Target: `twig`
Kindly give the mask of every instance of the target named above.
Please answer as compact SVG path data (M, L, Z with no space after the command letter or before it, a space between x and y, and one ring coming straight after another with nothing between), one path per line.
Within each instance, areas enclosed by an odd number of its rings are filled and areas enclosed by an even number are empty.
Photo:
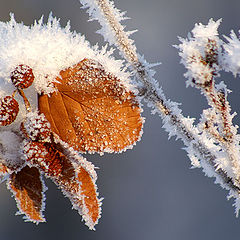
M192 148L196 156L210 166L213 172L215 172L214 177L222 179L222 186L231 190L238 194L240 193L240 184L232 179L220 168L216 164L217 156L212 152L211 152L197 133L199 131L192 125L190 126L185 123L189 120L179 113L181 112L177 105L166 99L163 93L156 83L147 67L147 65L144 61L139 59L136 48L131 39L129 39L128 34L124 32L124 28L116 17L116 10L113 5L113 3L108 0L94 0L88 1L84 0L80 0L84 6L90 8L89 13L94 19L97 18L101 25L108 29L114 36L114 43L122 53L125 58L131 65L146 91L145 92L144 99L149 103L157 110L165 123L167 122L171 127L175 129L174 133L177 137L181 138L185 145ZM97 15L102 14L102 19Z

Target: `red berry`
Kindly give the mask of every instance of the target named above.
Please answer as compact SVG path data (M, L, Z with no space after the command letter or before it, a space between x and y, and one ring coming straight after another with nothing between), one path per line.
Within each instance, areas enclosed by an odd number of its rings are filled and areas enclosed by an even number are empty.
M11 96L7 96L3 98L0 98L0 126L5 126L10 124L15 121L16 118L19 111L19 106L17 101Z
M20 88L22 89L27 88L32 85L32 84L34 80L34 76L32 70L29 66L21 64L15 68L13 72L11 72L11 79L16 88Z

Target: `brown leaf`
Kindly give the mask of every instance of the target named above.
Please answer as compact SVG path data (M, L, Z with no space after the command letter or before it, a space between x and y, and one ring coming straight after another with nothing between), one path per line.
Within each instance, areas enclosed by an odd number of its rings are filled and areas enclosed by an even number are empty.
M17 203L20 213L26 214L27 220L37 223L46 221L45 220L42 214L43 209L43 205L44 195L43 197L44 186L39 173L38 169L34 167L30 167L26 166L20 171L16 173L11 173L8 185L10 189L13 193Z
M78 181L81 183L81 195L84 196L83 200L84 206L87 210L87 215L85 215L89 218L90 216L90 219L86 219L86 221L92 220L92 225L96 223L97 223L98 220L100 216L100 210L99 212L100 203L97 197L96 187L95 184L92 179L91 176L87 170L80 166L77 176Z
M49 95L44 94L39 96L38 102L40 112L44 113L51 125L52 130L60 137L60 139L66 142L76 150L84 152L117 152L121 151L135 143L140 138L143 121L140 115L141 109L135 98L134 94L130 91L127 91L117 78L106 72L100 64L92 60L85 59L74 66L60 72L61 78L57 78L58 83L55 84L57 91Z
M97 224L101 212L100 205L100 201L97 197L97 191L95 183L95 179L92 178L91 171L83 164L82 166L78 164L76 168L67 157L61 151L57 150L57 147L50 143L28 142L28 145L25 146L25 153L28 158L27 161L32 165L37 167L43 171L47 177L50 177L70 200L72 203L74 208L79 211L85 221L87 226L91 229L94 229L94 225ZM87 162L84 158L78 160L78 162ZM80 158L79 154L77 158Z

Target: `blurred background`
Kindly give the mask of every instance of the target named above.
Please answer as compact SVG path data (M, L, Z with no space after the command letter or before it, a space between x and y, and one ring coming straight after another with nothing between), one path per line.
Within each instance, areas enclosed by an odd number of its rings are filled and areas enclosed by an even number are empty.
M161 127L162 123L159 117L151 115L150 110L145 107L143 115L146 119L142 140L134 148L122 154L86 155L87 159L99 167L97 184L99 188L100 196L104 197L102 218L97 226L95 232L88 230L75 210L71 210L71 204L62 194L51 181L45 180L49 189L46 194L46 204L45 215L47 219L47 223L36 225L29 223L24 223L21 216L14 216L17 209L14 200L4 184L0 185L0 240L28 240L73 239L96 240L111 239L118 240L129 239L147 240L151 239L178 240L238 239L240 235L240 219L234 216L233 201L225 199L228 193L213 183L214 179L206 178L200 169L191 169L190 162L184 151L182 143L173 139L168 140L167 134ZM205 98L195 89L191 88L186 89L183 74L185 70L183 66L179 64L179 57L177 51L172 45L179 43L177 36L185 37L195 24L201 22L206 24L210 18L216 19L223 18L220 28L221 35L229 35L231 29L237 32L239 28L240 18L239 12L240 6L239 0L135 0L115 0L115 5L122 10L132 19L125 22L128 30L138 29L139 31L132 36L135 40L138 50L150 62L162 62L162 65L156 68L156 77L162 86L167 97L177 102L181 102L184 114L198 119L203 109L207 107ZM85 11L80 9L80 3L76 0L0 0L0 21L8 21L10 12L14 13L17 21L30 25L37 19L44 15L46 19L51 11L60 19L63 26L70 20L72 29L85 35L92 44L103 45L102 38L94 32L99 28L97 22L88 22L88 16ZM231 74L222 74L221 79L226 81L228 88L235 91L228 97L233 110L240 113L239 97L240 87L240 78L234 78ZM236 124L240 121L239 115L234 119Z

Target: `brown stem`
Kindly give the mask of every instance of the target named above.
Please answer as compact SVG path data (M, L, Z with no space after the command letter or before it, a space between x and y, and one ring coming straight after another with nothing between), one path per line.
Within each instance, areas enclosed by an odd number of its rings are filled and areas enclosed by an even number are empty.
M25 92L21 89L19 89L17 90L20 95L23 99L27 113L28 112L32 111L31 110L31 106L27 98L24 93Z
M229 111L229 106L225 99L225 96L221 96L224 94L218 94L216 91L214 81L212 80L210 84L205 88L203 88L203 90L208 99L209 104L212 105L213 108L217 110L217 111L220 115L222 120L222 135L226 142L231 142L233 141L233 137L234 135L231 130L232 124L232 123L228 121L232 118L231 117Z

